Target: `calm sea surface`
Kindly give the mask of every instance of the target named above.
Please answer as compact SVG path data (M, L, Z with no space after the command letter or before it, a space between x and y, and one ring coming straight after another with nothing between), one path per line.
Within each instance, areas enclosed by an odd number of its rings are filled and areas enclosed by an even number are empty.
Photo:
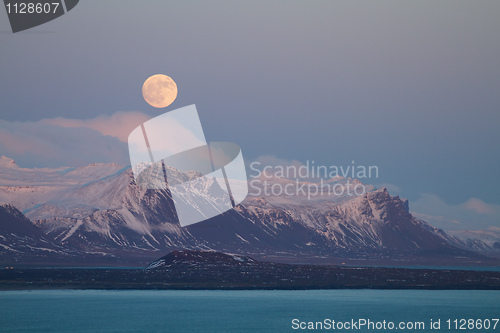
M326 319L338 322L349 322L361 319L375 323L380 322L408 323L423 322L426 328L412 330L416 332L500 332L500 322L494 330L492 320L488 331L475 325L480 321L474 321L474 329L458 330L447 326L446 320L463 319L494 319L500 317L500 291L478 291L354 290L274 291L128 291L59 290L55 291L14 291L0 292L0 332L297 332L306 330L294 329L293 319L297 319L295 327L307 325L311 322L322 322ZM346 330L325 329L326 324L321 331L354 332L390 332L389 328L380 330L363 328ZM430 319L435 322L441 320L440 330L430 328ZM393 332L402 332L396 328Z

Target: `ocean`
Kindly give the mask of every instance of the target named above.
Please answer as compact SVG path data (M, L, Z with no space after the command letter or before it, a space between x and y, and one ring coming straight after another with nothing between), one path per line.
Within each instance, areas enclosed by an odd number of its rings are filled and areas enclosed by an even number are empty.
M0 332L219 332L287 332L310 331L365 332L399 332L403 331L426 332L434 331L447 332L500 332L500 323L493 327L500 316L500 291L452 291L408 290L338 290L264 291L160 291L64 290L46 290L42 291L0 291Z

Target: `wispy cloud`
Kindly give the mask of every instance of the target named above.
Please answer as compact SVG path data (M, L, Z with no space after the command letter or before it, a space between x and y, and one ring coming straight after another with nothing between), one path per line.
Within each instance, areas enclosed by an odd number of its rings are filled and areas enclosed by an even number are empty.
M264 171L269 172L273 172L277 167L281 167L285 168L291 166L295 168L299 168L305 165L301 162L296 160L292 160L280 158L274 155L262 155L251 161L246 161L248 173L248 177L251 178L259 176L260 172Z
M412 212L416 217L424 220L437 227L450 230L461 229L470 229L474 230L481 229L485 229L491 226L500 226L500 205L487 203L477 198L471 198L465 202L457 204L449 204L435 194L425 193L420 196L416 201L410 202L410 208Z
M117 112L110 116L106 115L99 116L91 119L73 119L60 117L49 119L45 119L41 121L43 123L66 128L87 128L95 130L101 133L101 134L111 136L117 138L123 142L127 142L128 136L132 130L144 122L152 118L152 117L140 112Z
M487 204L481 200L476 198L472 198L463 204L463 207L467 209L475 212L479 214L486 214L493 215L496 213L500 212L500 207L499 205Z
M27 167L45 167L78 166L98 162L113 162L125 165L129 164L127 144L123 141L123 136L130 126L136 126L133 121L142 121L143 117L135 113L131 115L120 113L108 117L104 116L88 120L74 120L61 118L31 122L15 122L0 120L0 154L15 159L20 166ZM100 118L103 124L98 123Z

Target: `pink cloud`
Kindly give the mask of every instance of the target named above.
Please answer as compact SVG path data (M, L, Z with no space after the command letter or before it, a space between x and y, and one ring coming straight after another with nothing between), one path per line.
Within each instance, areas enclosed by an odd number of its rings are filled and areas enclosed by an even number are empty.
M498 225L500 218L500 205L486 203L480 199L473 197L462 203L452 204L447 203L435 194L426 193L420 195L419 199L410 202L410 206L412 213L419 218L423 219L436 227L442 228L446 230L465 229L479 229L486 228L493 225Z
M494 214L497 210L495 206L496 205L491 205L487 204L481 200L476 198L472 198L463 204L463 205L466 209L474 211L477 213L482 214Z
M125 165L129 163L127 144L114 137L107 135L88 127L68 127L53 125L42 121L32 122L12 122L0 120L0 154L14 159L21 167L46 167L79 166L97 162L112 162Z
M56 118L42 120L43 123L61 127L72 128L77 128L81 127L85 128L89 128L97 131L104 135L112 136L123 142L127 142L128 136L132 130L144 122L152 118L152 117L140 112L118 112L110 116L104 115L89 119L72 119L60 117Z

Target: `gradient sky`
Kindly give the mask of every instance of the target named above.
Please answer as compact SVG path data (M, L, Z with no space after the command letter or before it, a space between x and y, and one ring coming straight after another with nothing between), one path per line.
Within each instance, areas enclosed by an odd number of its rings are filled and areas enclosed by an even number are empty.
M408 198L423 213L449 220L440 224L449 228L452 219L474 212L478 214L467 219L467 227L500 225L500 38L500 1L342 1L226 1L220 2L107 0L103 1L84 1L63 17L25 32L11 34L5 10L0 10L0 155L13 156L21 167L40 167L106 161L127 162L126 146L117 137L98 137L102 132L56 126L57 122L123 122L120 128L133 128L149 117L190 104L196 104L208 141L228 141L240 144L247 161L270 155L285 160L314 160L316 164L337 165L363 164L379 166L379 179L367 181L373 184L391 184L391 193ZM145 78L158 73L167 74L175 80L180 90L177 99L169 108L160 111L147 105L142 98L141 88ZM54 145L40 145L40 136Z

